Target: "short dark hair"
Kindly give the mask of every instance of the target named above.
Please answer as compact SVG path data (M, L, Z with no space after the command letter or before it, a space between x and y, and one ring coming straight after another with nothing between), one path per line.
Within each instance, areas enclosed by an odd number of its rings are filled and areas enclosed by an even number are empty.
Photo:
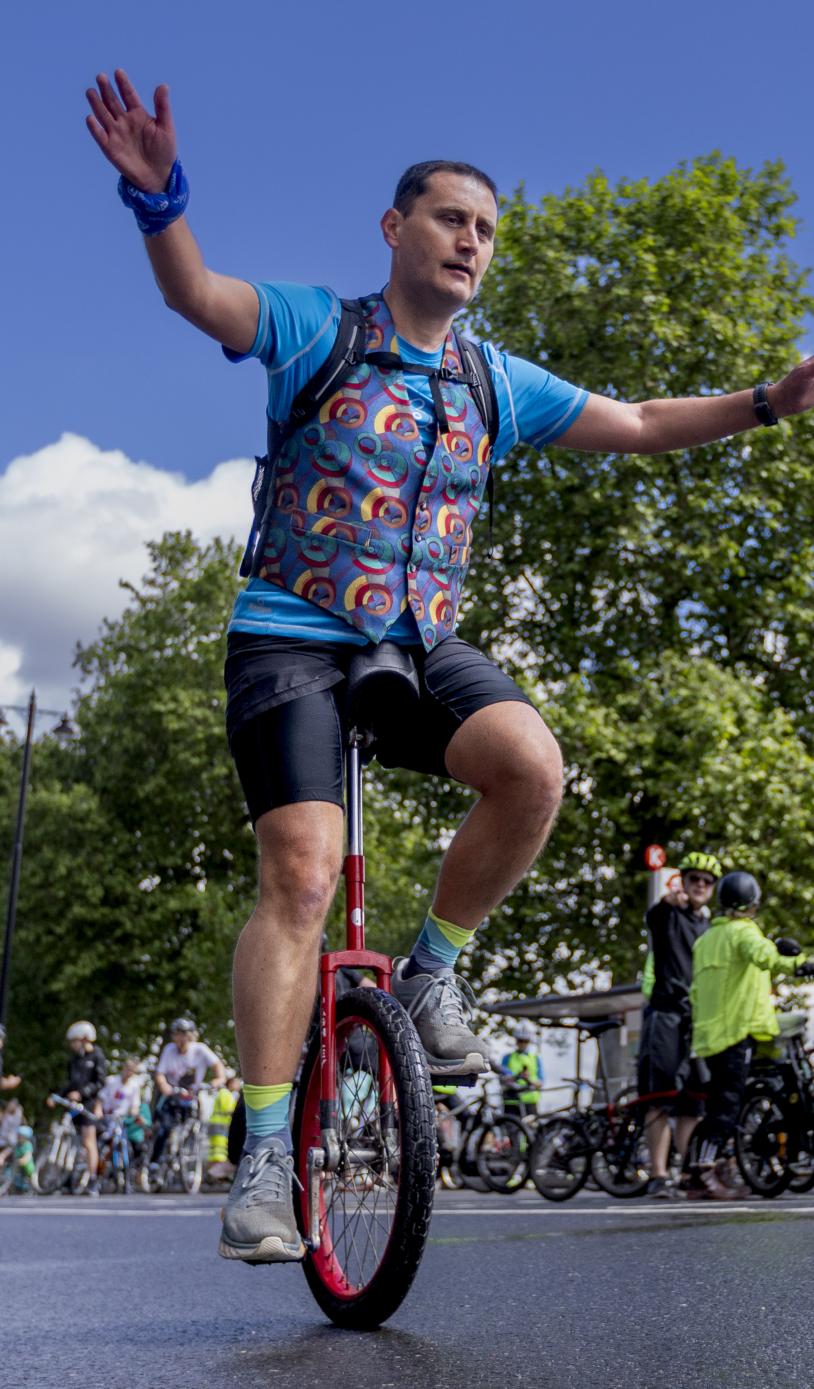
M475 179L489 189L497 205L498 199L498 189L492 178L480 169L468 163L450 160L432 160L411 165L402 175L398 182L393 201L393 207L403 215L408 215L416 199L426 192L428 179L435 173L450 173Z

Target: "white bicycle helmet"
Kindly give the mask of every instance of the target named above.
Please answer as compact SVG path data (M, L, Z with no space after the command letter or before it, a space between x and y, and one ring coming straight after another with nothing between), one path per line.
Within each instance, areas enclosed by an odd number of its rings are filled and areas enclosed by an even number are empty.
M518 1021L514 1029L513 1034L515 1041L527 1041L532 1042L535 1038L535 1030L533 1024L529 1021L525 1019Z
M95 1042L97 1036L95 1027L89 1022L84 1019L73 1024L68 1028L64 1039L68 1042L76 1040Z

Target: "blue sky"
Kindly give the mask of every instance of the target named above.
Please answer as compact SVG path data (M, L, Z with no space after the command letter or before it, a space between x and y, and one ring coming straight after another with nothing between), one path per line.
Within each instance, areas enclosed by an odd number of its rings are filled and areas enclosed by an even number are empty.
M506 193L524 179L531 197L578 182L597 166L611 176L657 177L684 159L718 149L753 167L780 156L788 166L804 224L792 254L804 265L814 264L814 175L809 147L814 3L791 0L774 13L754 0L689 0L670 6L632 0L553 7L538 2L388 5L237 1L228 7L206 0L120 5L42 0L6 8L0 106L6 135L3 180L7 214L2 229L3 302L0 497L17 503L36 473L13 525L21 546L12 574L26 562L25 525L47 530L49 496L58 537L68 484L81 490L85 465L72 455L68 472L55 442L67 431L92 445L92 464L115 457L120 501L106 513L105 488L88 491L85 503L109 537L130 484L148 477L153 502L141 508L156 533L180 520L194 482L200 504L223 494L211 481L217 466L263 448L264 381L259 366L228 366L217 347L167 311L153 285L136 225L115 196L115 175L85 130L85 88L99 71L125 66L145 99L160 80L170 83L182 158L191 182L190 222L213 269L242 276L330 283L341 293L358 293L385 282L386 259L377 224L400 171L413 160L442 156L468 159L490 171ZM49 596L31 594L21 582L0 608L0 702L46 676L44 649L53 636L34 620ZM88 639L93 605L89 596L74 625L67 596L54 628ZM182 475L171 501L163 504L171 470ZM88 575L94 564L93 539L84 531ZM28 475L20 455L37 455Z

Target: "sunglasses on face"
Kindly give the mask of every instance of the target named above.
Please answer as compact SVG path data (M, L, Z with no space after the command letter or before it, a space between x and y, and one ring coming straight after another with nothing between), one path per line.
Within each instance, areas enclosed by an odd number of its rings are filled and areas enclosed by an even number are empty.
M694 885L699 885L712 888L715 884L715 879L707 876L703 874L691 872L685 875L687 883Z

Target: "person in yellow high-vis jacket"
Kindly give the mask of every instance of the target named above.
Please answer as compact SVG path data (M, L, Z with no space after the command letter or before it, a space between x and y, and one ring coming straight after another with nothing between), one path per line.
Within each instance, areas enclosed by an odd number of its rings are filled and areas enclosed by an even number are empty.
M707 1113L694 1138L695 1155L688 1195L723 1200L741 1194L724 1180L727 1170L720 1157L735 1132L745 1090L752 1050L755 1042L768 1041L778 1035L779 1027L771 994L773 976L792 972L804 962L799 944L788 937L775 943L767 938L755 918L760 901L760 886L751 874L740 871L727 874L718 883L718 898L721 912L694 944L690 997L692 1012L692 1045L694 1053L705 1061L710 1074L707 1096Z

